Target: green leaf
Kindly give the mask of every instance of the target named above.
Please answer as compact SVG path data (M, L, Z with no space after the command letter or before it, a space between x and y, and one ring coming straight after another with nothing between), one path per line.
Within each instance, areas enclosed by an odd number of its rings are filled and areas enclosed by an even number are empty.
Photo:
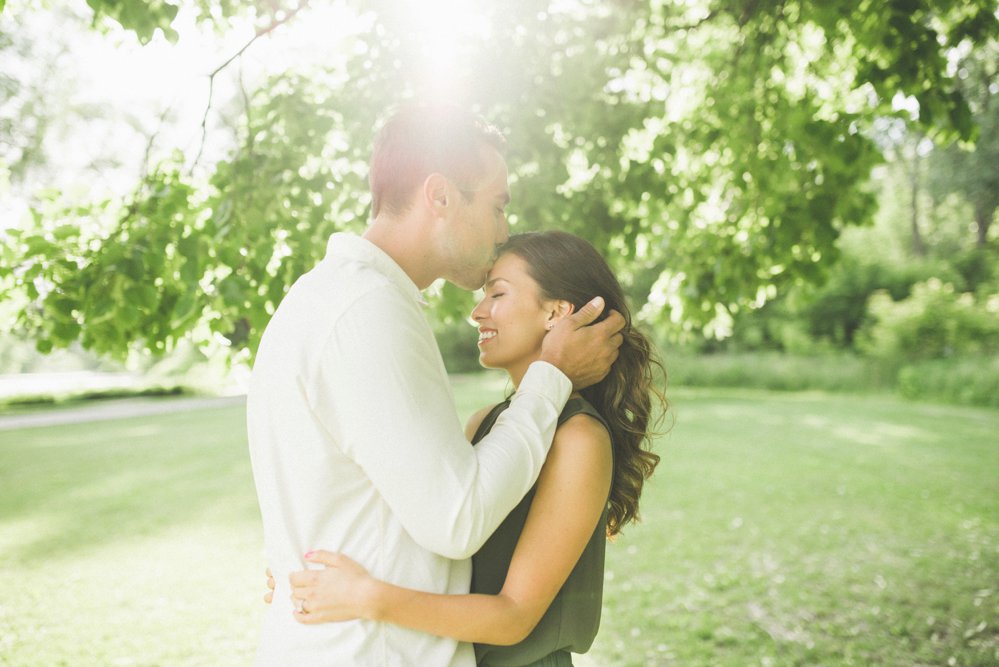
M689 28L689 10L680 3L572 3L574 11L513 11L508 3L485 0L480 5L493 26L453 62L467 100L506 131L516 230L559 228L582 234L606 255L639 300L654 291L665 300L649 308L676 331L698 331L790 283L826 279L842 229L871 222L877 201L866 189L882 149L870 139L889 114L895 93L917 97L924 112L916 123L935 140L950 137L977 138L981 160L951 172L983 176L950 188L968 199L999 191L987 177L999 159L986 151L999 129L985 124L981 110L999 108L993 93L973 94L966 87L982 73L963 62L966 78L951 71L956 52L994 63L992 44L999 32L993 1L913 0L874 2L711 3L712 17ZM32 193L43 204L31 212L35 226L13 240L1 259L25 270L15 288L37 301L33 280L64 294L85 294L78 306L86 315L79 337L90 347L120 352L133 342L159 348L163 339L207 325L252 348L267 317L291 284L320 259L331 231L364 229L370 205L366 177L373 130L399 100L425 96L415 69L427 47L388 3L374 3L372 26L337 62L293 67L247 90L247 112L231 116L236 140L205 177L194 177L181 154L153 167L134 191L143 195L94 248L75 249L77 221L106 218L115 208L105 202L62 201L65 192ZM86 0L98 16L115 19L145 42L159 31L174 40L178 0ZM288 3L223 3L195 3L207 18L259 11L262 22ZM434 304L440 320L463 321L472 302L468 294L447 286ZM199 281L212 275L219 293L201 295ZM44 332L38 315L23 307L17 315Z
M42 256L55 254L56 246L42 236L35 235L29 237L25 240L26 246L26 256Z
M53 236L58 240L66 240L70 238L74 238L79 236L81 232L79 226L72 224L65 224L55 228L52 232Z

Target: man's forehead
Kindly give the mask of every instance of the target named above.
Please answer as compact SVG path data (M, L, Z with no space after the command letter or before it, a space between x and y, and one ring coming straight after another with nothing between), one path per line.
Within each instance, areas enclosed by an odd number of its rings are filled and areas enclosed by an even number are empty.
M508 171L506 163L504 159L495 148L488 146L482 147L483 167L483 172L482 185L490 189L494 190L497 196L504 195L509 199L508 176Z

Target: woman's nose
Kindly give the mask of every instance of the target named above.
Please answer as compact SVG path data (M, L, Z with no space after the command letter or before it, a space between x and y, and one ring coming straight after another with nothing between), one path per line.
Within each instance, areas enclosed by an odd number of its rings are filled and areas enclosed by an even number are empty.
M476 323L485 318L485 310L483 306L485 302L483 298L473 309L469 318Z

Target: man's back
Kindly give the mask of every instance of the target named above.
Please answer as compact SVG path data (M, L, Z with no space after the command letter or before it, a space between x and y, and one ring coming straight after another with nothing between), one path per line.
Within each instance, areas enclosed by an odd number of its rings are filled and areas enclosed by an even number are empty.
M274 602L267 610L257 663L268 665L444 665L475 664L469 646L392 626L364 621L306 626L294 622L287 573L304 568L303 553L316 548L340 551L365 564L377 578L431 592L467 593L470 562L440 557L417 543L400 519L418 515L420 507L410 507L403 512L381 493L369 474L382 458L385 467L377 470L382 486L433 484L421 470L393 470L393 447L404 443L378 442L373 452L368 438L357 437L387 419L435 420L456 421L443 363L418 301L420 293L398 266L368 243L355 237L334 235L327 258L294 285L269 324L258 351L246 410L252 464L264 525L267 558L277 583ZM372 383L364 368L377 378L396 376L427 390L411 396L395 396L388 386L384 404L351 405L346 412L335 394ZM371 322L379 322L408 347L402 356L381 348ZM422 520L447 523L448 517L428 516Z

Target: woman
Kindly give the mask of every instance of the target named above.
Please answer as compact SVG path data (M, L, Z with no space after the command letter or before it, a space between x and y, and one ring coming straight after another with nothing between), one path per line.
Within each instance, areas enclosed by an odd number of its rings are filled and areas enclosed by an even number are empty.
M586 652L597 633L601 606L605 541L638 517L638 503L644 481L653 472L660 458L648 450L654 413L661 419L666 410L666 400L654 382L654 372L663 370L646 337L633 328L621 288L604 259L585 240L564 232L516 234L502 247L485 287L485 296L471 314L479 326L480 361L485 367L506 369L515 387L540 352L542 339L555 323L598 295L627 319L620 355L605 380L572 395L562 413L550 452L535 486L474 557L470 595L440 595L400 588L370 577L362 567L341 554L311 552L305 560L329 567L291 574L292 597L300 601L296 619L305 624L366 618L475 643L479 665L571 665L571 652ZM465 430L473 444L486 435L509 400L473 415Z

